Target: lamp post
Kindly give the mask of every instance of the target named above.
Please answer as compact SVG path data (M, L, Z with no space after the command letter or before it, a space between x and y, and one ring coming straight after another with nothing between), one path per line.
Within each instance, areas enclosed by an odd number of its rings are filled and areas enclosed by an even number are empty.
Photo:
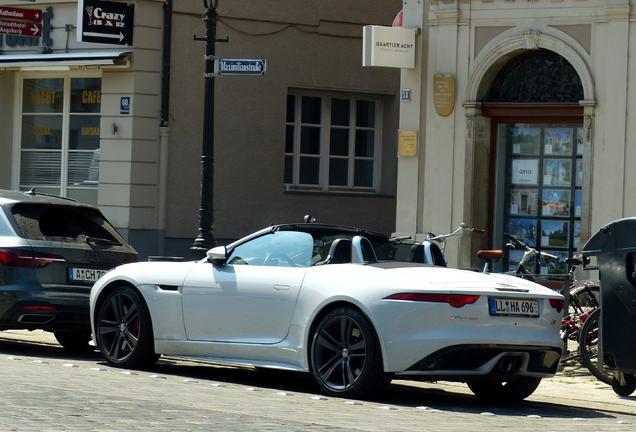
M214 216L213 204L214 170L214 66L217 19L218 15L216 11L218 4L218 0L202 0L206 9L203 19L205 23L205 38L194 38L194 40L202 40L206 41L204 105L203 134L201 168L201 179L198 235L190 249L196 258L204 258L207 250L217 245L213 234Z

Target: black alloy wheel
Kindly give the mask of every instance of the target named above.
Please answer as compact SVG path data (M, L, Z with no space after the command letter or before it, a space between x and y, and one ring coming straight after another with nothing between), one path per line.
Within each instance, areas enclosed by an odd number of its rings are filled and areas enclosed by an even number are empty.
M311 364L314 375L321 388L329 395L341 397L362 397L371 396L381 391L391 381L391 375L384 372L380 348L373 329L367 318L357 310L350 308L341 308L331 312L322 319L316 329L311 348Z
M129 286L121 286L110 292L104 300L99 303L97 315L97 345L103 355L110 364L121 367L143 368L155 363L160 356L154 353L154 345L151 321L149 312L140 294Z

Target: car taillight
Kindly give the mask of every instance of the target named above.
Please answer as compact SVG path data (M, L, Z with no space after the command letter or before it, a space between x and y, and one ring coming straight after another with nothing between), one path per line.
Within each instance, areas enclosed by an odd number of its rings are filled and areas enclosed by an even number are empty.
M411 301L426 302L447 303L456 308L464 307L467 304L474 304L480 297L480 295L450 294L444 293L398 293L385 297L385 299L392 300L398 300Z
M549 301L550 305L560 313L563 310L564 306L564 299L549 299Z
M27 310L56 310L56 308L52 306L24 306L20 309Z
M0 250L0 262L6 266L18 267L39 268L44 267L53 262L62 262L66 261L64 257L58 255L24 250Z

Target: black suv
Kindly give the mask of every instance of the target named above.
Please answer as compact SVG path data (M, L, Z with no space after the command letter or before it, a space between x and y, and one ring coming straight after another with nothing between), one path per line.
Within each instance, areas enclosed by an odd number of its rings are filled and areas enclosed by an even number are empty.
M37 193L33 190L26 192L0 190L0 330L17 329L52 331L61 345L70 350L88 349L90 340L89 297L92 284L110 269L120 264L139 261L139 255L117 232L98 209L70 199Z

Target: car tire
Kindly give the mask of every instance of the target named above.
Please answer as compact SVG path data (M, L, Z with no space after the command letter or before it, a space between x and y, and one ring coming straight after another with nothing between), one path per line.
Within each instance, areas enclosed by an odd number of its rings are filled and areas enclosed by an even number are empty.
M99 304L97 311L96 331L97 335L97 345L108 363L115 366L142 369L155 363L159 357L154 351L154 345L152 325L149 311L141 295L131 287L125 286L120 286L111 291Z
M521 401L529 396L534 392L541 382L541 378L533 377L521 377L507 382L489 381L475 381L467 382L468 386L475 395L485 400L491 401L504 402L508 401L515 402Z
M55 331L54 335L59 344L63 346L66 349L73 352L87 352L95 350L95 348L88 343L91 341L91 334L87 332L79 332L59 331Z
M314 334L311 346L311 365L314 376L322 390L329 395L339 397L369 397L378 393L388 385L391 380L391 375L384 372L381 350L374 331L368 319L360 312L351 308L339 308L327 314L319 323Z

